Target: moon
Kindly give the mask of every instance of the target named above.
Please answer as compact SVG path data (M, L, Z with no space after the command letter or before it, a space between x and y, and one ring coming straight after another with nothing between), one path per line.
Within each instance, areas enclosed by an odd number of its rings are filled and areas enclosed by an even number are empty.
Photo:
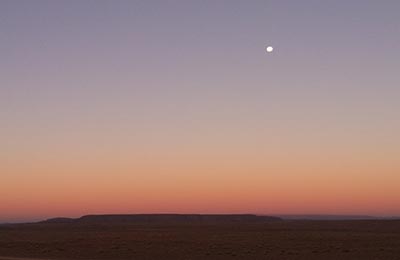
M267 46L266 49L267 52L269 53L273 52L274 48L271 46Z

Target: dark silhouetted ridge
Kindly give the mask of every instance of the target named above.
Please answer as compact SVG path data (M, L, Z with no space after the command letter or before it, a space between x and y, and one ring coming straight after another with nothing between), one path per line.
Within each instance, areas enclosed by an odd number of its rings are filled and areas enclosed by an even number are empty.
M384 219L383 217L379 217L364 215L278 215L278 217L279 217L286 220L369 220L380 219Z
M49 219L39 222L40 223L50 223L48 224L53 223L72 223L76 220L72 218L66 218L60 217L58 218L53 218Z
M128 214L124 215L87 215L76 219L64 218L57 218L46 220L40 223L66 223L89 224L103 224L126 223L212 223L235 222L261 222L282 220L278 217L264 216L260 216L249 214L131 214L133 215Z

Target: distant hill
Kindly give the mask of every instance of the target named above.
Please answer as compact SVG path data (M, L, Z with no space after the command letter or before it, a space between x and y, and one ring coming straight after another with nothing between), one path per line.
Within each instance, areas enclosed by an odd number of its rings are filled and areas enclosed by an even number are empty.
M45 220L46 221L42 221L39 223L71 223L75 221L75 219L71 218L66 218L60 217L58 218L53 218Z
M380 219L384 219L386 218L372 216L364 215L318 215L314 214L316 215L278 215L276 216L285 220L365 220Z
M43 221L39 223L65 223L88 224L102 224L125 223L212 223L235 222L254 222L277 221L282 219L278 217L266 216L261 216L249 214L128 214L124 215L86 215L76 219L68 218L54 218Z

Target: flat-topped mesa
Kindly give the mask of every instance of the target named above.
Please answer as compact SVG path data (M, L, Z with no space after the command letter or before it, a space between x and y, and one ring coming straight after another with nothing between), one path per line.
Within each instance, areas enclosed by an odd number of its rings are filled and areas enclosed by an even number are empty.
M86 222L103 223L112 223L141 222L207 222L255 222L277 220L279 218L253 215L249 214L231 214L227 215L211 214L136 214L134 215L92 215L84 216L76 220L80 223Z
M88 215L75 219L68 219L62 218L50 219L41 223L68 223L91 224L101 224L124 223L223 223L238 222L249 223L281 220L277 217L265 216L260 216L249 214L125 214L123 215Z
M76 219L70 218L60 217L56 217L58 218L53 218L38 222L39 223L49 224L66 223L71 223L75 222Z

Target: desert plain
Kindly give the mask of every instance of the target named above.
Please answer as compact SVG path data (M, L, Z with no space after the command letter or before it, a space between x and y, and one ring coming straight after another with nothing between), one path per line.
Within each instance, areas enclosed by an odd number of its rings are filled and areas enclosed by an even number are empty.
M400 220L333 220L329 221L313 220L275 220L271 221L192 221L117 222L66 222L60 221L25 224L0 225L0 259L55 259L172 259L357 259L400 259Z

